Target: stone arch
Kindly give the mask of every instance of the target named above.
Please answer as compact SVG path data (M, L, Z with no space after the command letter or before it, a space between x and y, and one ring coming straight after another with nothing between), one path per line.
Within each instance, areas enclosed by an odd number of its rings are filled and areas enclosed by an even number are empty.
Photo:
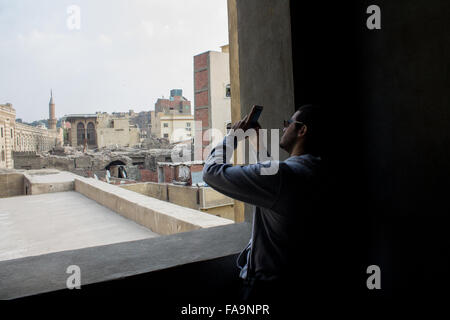
M107 170L108 170L112 167L110 166L116 166L120 165L125 166L126 164L126 163L120 160L113 160L115 161L111 161L105 168Z
M107 170L109 170L111 176L117 178L126 178L127 176L127 174L125 168L125 164L123 161L119 160L115 160L111 162L104 168Z

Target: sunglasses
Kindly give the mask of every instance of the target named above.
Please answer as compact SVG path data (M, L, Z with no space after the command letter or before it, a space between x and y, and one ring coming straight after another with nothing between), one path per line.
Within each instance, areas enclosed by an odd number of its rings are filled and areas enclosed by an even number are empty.
M290 119L288 120L283 120L284 129L285 128L286 128L292 123L298 123L302 125L304 125L304 123L299 121L295 121L295 120Z

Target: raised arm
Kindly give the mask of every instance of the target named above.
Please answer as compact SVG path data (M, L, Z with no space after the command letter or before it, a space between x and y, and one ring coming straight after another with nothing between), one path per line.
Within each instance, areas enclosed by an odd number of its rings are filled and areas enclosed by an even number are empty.
M235 136L232 132L224 138L223 142L217 145L211 152L205 163L203 171L203 180L214 189L230 197L244 202L263 207L271 208L279 198L282 175L279 169L275 174L261 174L261 170L270 166L278 166L278 162L267 161L262 163L258 163L245 166L232 166L230 163L232 152L236 147Z

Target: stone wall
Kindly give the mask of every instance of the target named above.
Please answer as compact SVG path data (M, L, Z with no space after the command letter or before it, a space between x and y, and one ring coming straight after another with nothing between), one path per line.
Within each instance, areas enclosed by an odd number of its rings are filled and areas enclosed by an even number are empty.
M16 196L23 195L24 193L24 177L23 173L14 172L9 170L0 170L0 198Z
M84 177L93 177L95 173L99 178L104 178L106 174L106 168L111 162L118 161L124 163L127 174L127 178L136 181L158 181L156 166L157 161L167 161L170 156L170 150L161 149L147 150L136 149L128 152L118 152L107 150L96 152L83 153L73 149L73 153L65 155L43 154L38 154L35 152L14 152L14 168L19 169L37 169L52 168L64 171L68 171ZM137 164L134 166L135 160Z
M142 225L159 234L164 235L190 231L202 228L206 228L234 223L231 220L218 217L199 211L177 205L150 197L99 181L92 179L81 179L75 179L75 190L89 198L114 211Z
M147 182L125 185L121 186L122 188L136 192L147 196L193 209L200 210L206 213L229 219L235 220L234 209L234 200L208 187L197 187L176 185L165 183L157 183Z

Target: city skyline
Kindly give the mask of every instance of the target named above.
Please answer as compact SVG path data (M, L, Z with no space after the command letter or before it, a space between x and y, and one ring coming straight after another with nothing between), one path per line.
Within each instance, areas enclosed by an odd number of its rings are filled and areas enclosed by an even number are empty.
M0 0L0 34L3 40L0 46L0 67L3 71L0 80L0 103L11 103L16 110L17 117L27 122L48 118L48 105L51 88L56 106L56 119L70 113L123 112L132 109L136 112L153 110L156 99L163 97L168 98L171 89L178 88L183 89L183 94L189 101L194 101L193 88L193 56L209 50L220 51L220 46L228 43L227 9L225 0L199 0L189 1L188 5L180 5L180 1L136 1L131 3L98 1L94 3L86 1L68 2L43 1L38 3L30 1L21 1L10 3ZM71 30L66 23L70 16L68 8L75 4L80 10L80 29Z

